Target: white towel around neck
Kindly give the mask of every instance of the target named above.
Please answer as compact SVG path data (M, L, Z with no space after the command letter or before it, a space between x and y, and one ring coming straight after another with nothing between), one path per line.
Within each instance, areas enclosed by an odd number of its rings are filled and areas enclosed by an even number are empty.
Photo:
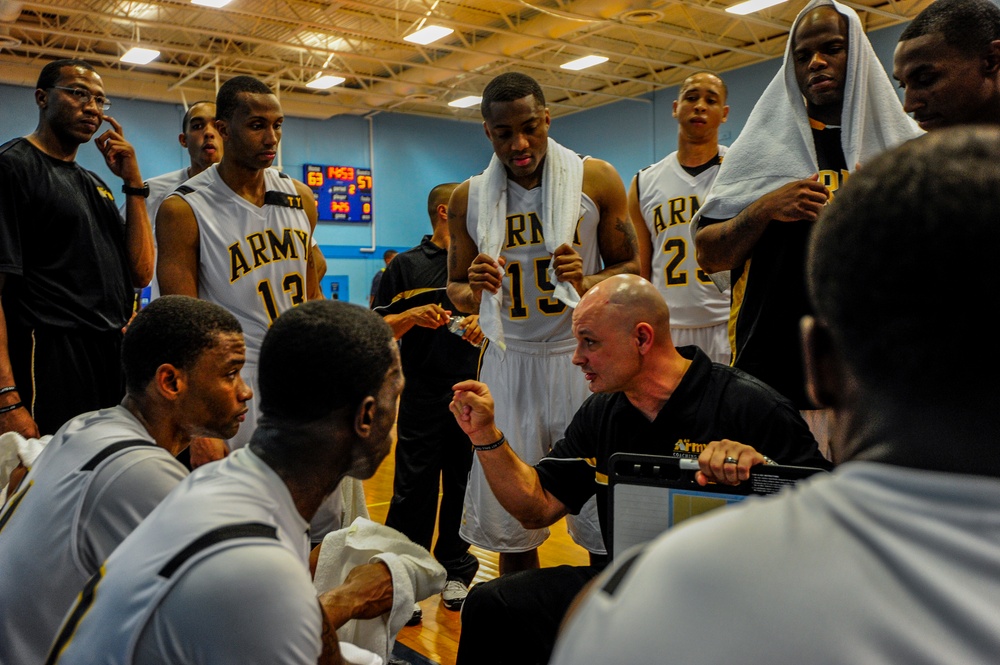
M542 170L542 228L546 249L550 254L563 243L571 243L580 214L583 179L583 160L574 152L562 146L550 137ZM473 178L478 189L479 202L477 224L478 251L494 258L499 257L506 231L507 197L507 171L495 153L486 170ZM479 313L479 324L485 336L502 350L506 348L503 331L501 312L502 290L494 294L484 291ZM554 297L571 307L575 307L580 298L572 284L556 280L554 268L550 265L547 278L555 286Z
M789 33L782 65L755 105L742 131L725 156L712 190L693 219L690 228L693 239L703 217L729 220L763 195L818 171L818 162L805 102L797 83L792 52L792 38L801 19L817 7L831 6L847 19L849 29L847 61L841 127L842 148L848 169L853 170L878 154L923 133L903 109L894 87L863 30L857 12L833 0L811 0L798 15ZM728 271L711 276L721 291L728 286Z

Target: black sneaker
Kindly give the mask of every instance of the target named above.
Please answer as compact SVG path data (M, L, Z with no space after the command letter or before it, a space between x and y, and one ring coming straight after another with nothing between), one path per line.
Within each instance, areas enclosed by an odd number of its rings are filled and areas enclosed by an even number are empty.
M413 613L410 618L405 625L408 626L415 626L420 624L422 620L422 610L419 605L415 603L413 607Z

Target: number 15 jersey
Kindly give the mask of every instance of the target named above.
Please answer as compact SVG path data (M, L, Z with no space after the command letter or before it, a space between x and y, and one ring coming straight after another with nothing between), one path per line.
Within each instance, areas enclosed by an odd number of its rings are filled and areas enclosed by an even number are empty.
M501 313L505 339L534 342L548 342L572 339L571 309L553 296L554 286L546 276L551 256L545 245L542 228L543 191L540 186L527 190L508 179L507 186L507 211L501 255L505 258ZM597 236L600 213L592 198L582 193L578 219L571 246L582 258L584 275L594 274L602 268ZM470 181L468 204L467 227L471 237L478 244L479 179Z
M217 167L213 166L185 183L175 191L191 206L197 221L199 232L199 298L221 305L237 317L243 327L248 364L256 365L264 335L275 318L281 313L305 301L307 266L310 250L311 227L303 205L313 205L313 201L303 201L290 177L272 168L265 169L265 205L257 207L234 192L218 175Z

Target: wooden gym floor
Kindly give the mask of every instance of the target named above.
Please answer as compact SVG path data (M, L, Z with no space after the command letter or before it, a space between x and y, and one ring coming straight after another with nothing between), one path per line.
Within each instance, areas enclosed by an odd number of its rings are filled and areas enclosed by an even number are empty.
M420 603L423 613L422 623L413 627L403 627L396 640L441 665L454 665L460 631L459 613L447 610L441 603L438 593ZM566 530L565 521L561 520L551 528L552 535L540 549L539 554L542 567L565 564L584 565L588 563L588 553L572 541ZM392 494L395 445L392 450L375 475L364 483L368 509L372 520L383 523ZM469 550L480 560L480 567L474 583L485 581L497 577L497 554L473 547Z

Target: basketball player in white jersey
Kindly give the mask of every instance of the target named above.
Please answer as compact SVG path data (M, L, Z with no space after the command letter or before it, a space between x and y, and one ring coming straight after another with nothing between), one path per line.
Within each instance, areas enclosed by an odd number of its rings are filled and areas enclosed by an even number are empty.
M501 314L506 350L502 357L495 343L486 345L480 376L504 408L496 410L507 419L502 428L521 459L537 462L563 433L576 410L589 394L587 385L571 362L574 345L571 327L571 308L552 297L554 287L545 274L551 260L557 281L569 283L581 295L592 285L614 274L639 272L635 233L628 219L626 196L621 178L609 163L596 159L584 160L580 217L573 242L560 245L550 255L541 236L542 184L551 118L538 82L522 73L508 72L493 79L484 90L482 106L485 132L507 174L506 235L498 257L480 252L478 237L478 183L471 179L459 185L449 203L449 297L460 311L479 312L483 289L493 293L503 291ZM497 503L476 460L468 484L461 536L473 544L499 553L500 574L539 567L537 549L548 535L547 529L526 530ZM593 554L604 551L593 508L593 531L583 526L573 537Z
M221 160L223 147L215 126L216 105L214 101L196 101L186 111L182 120L182 131L178 136L179 144L187 150L189 157L189 166L151 178L147 182L149 193L146 199L146 206L151 223L155 223L156 215L160 205L177 187ZM150 284L150 300L155 299L160 293L156 275ZM120 209L124 212L124 202Z
M630 217L635 226L641 266L640 274L654 284L667 302L671 313L671 336L675 346L698 345L713 361L729 365L731 356L727 327L730 309L730 290L720 291L698 266L689 230L690 221L709 192L718 172L726 147L718 145L719 125L726 121L729 108L726 104L727 88L720 77L710 72L698 72L685 79L673 104L673 116L678 122L678 149L660 161L643 169L633 177L628 196Z
M143 309L130 324L123 339L121 362L128 390L120 405L76 416L61 427L43 449L19 487L0 512L0 606L5 608L0 627L0 663L42 663L65 615L82 589L111 553L188 473L175 457L194 436L231 436L237 431L251 393L239 375L244 357L244 343L238 320L219 306L191 298L171 295Z
M321 299L283 313L268 332L260 352L260 421L248 444L222 460L194 470L113 553L80 593L52 645L49 662L70 665L162 663L321 665L343 662L354 663L383 662L372 653L349 655L335 632L352 619L378 619L393 610L393 575L382 558L352 568L343 584L317 595L310 572L309 521L324 499L348 475L361 480L371 478L390 449L398 399L404 383L397 346L390 329L375 312L344 302ZM332 381L328 378L340 372L350 380ZM302 371L303 357L308 359L310 371Z
M317 219L313 193L306 185L271 168L280 138L284 116L277 98L264 83L250 76L238 76L221 85L216 102L216 128L225 146L222 161L187 181L162 203L155 222L158 248L157 276L162 294L175 293L203 298L224 306L241 321L248 349L243 378L257 392L256 372L260 347L267 329L279 314L319 294L311 247L311 235ZM222 457L230 449L242 448L255 428L256 410L251 402L247 420L238 435L206 456Z

